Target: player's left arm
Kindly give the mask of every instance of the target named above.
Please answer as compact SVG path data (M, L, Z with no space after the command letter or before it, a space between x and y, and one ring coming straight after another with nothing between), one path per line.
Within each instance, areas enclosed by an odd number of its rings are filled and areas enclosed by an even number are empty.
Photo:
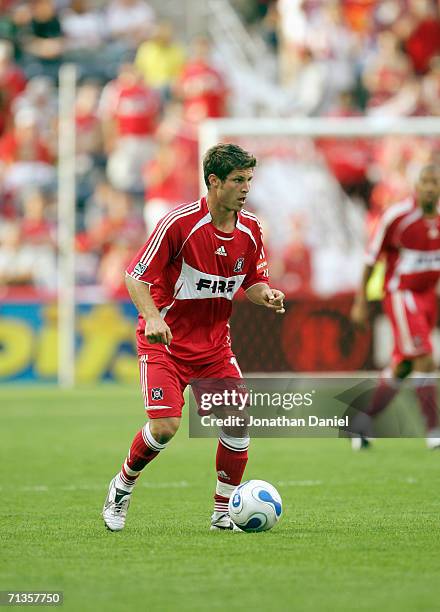
M279 314L285 314L284 301L285 296L282 291L272 288L265 283L261 282L249 287L246 291L246 295L249 300L256 304L264 306L274 311Z
M254 234L256 248L253 261L242 285L248 299L258 305L264 306L274 311L279 314L284 314L284 300L285 296L283 292L277 289L271 288L269 284L269 271L264 248L261 225L257 222L258 226Z

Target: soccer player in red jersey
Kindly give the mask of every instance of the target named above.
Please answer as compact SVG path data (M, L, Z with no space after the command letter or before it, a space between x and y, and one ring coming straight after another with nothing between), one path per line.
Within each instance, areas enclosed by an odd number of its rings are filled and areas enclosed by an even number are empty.
M440 216L439 211L440 181L440 169L432 163L422 169L417 182L414 196L392 206L383 215L367 252L366 264L360 289L355 298L351 314L352 322L364 327L368 316L366 288L374 266L378 259L384 257L386 264L384 310L391 323L394 339L394 348L390 367L383 372L367 411L368 417L373 418L387 407L398 392L403 380L410 374L426 425L428 448L440 448L440 433L438 416L436 374L432 353L431 334L437 321L437 303L436 286L440 276ZM366 448L369 444L368 437L353 437L353 449ZM364 420L367 430L371 423L368 418Z
M203 168L208 194L197 202L177 207L163 218L128 267L126 279L129 293L139 312L137 339L141 384L148 421L135 437L120 472L112 479L103 511L104 522L111 531L123 530L132 491L142 469L163 450L180 426L184 388L194 379L240 379L242 375L231 347L229 324L234 294L242 287L251 301L278 313L284 313L284 293L270 287L260 225L256 217L244 209L256 161L253 156L235 144L220 144L211 148L204 157ZM240 483L247 462L248 436L235 437L222 431L219 438L216 457L217 482L210 529L235 529L228 513L228 502L232 491Z

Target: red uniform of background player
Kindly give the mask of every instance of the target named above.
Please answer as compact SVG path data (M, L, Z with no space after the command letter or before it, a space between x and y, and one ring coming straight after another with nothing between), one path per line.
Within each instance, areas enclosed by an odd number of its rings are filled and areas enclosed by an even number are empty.
M256 162L255 158L235 144L213 146L204 157L204 175L209 194L197 202L178 207L163 218L127 269L127 287L139 313L137 336L141 383L146 411L150 420L135 437L122 469L111 482L103 513L105 524L114 532L123 528L131 493L141 470L164 449L179 427L185 387L194 379L241 379L241 373L231 347L229 332L232 299L241 286L248 298L255 303L283 314L283 292L270 288L260 226L255 216L243 210ZM224 430L220 435L216 457L217 481L212 529L234 529L228 514L228 501L232 491L240 483L246 464L249 439L245 433L239 438Z
M366 287L377 259L384 257L386 265L384 309L392 325L394 344L391 367L383 373L368 410L369 417L377 415L389 404L397 392L403 379L411 373L420 405L425 418L428 435L427 444L431 448L440 446L440 433L438 426L437 393L435 366L432 355L431 334L437 319L437 301L436 288L440 275L440 219L438 207L440 192L440 180L439 169L432 164L423 168L416 186L416 196L389 208L381 220L367 252L366 265L360 290L356 296L352 311L352 321L363 326L367 320ZM367 439L355 439L354 447L367 445Z

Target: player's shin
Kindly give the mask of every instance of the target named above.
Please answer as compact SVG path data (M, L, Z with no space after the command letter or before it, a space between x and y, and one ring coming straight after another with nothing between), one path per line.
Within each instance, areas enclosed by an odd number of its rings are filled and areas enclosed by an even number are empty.
M437 377L435 373L417 372L413 373L412 381L417 396L421 411L424 417L427 433L431 438L436 439L440 438L437 389ZM437 440L436 446L440 444L440 440Z
M222 433L219 439L218 444L216 458L217 481L216 490L214 497L214 513L224 514L228 512L228 502L233 490L241 481L248 459L248 455L249 437L233 437L226 434Z
M125 461L119 473L116 478L116 487L125 491L131 492L141 472L145 467L149 463L158 455L160 451L166 448L166 444L161 444L157 442L151 433L149 423L145 423L147 424L138 432L134 438Z
M388 369L383 371L380 377L367 412L370 417L374 417L383 411L391 402L399 391L403 380L392 375L392 371Z
M352 449L357 451L371 447L371 439L374 438L374 432L373 421L376 416L386 409L399 391L404 380L395 375L391 369L386 369L381 374L368 405L365 411L360 411L352 420Z

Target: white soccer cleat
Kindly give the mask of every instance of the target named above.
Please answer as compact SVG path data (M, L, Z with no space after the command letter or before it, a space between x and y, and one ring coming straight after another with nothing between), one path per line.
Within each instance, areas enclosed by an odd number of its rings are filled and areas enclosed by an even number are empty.
M111 531L119 531L123 529L125 525L127 513L131 497L131 493L128 492L121 489L117 489L115 484L116 476L110 482L108 493L103 508L102 514L106 527Z
M214 512L211 518L211 522L210 531L231 531L245 533L238 527L237 527L230 517L228 513Z
M367 438L360 435L354 435L351 439L351 446L353 451L361 451L366 450L371 448L371 438Z
M438 429L433 429L428 432L428 436L426 438L426 444L428 449L433 450L440 449L440 429L436 428Z
M372 418L367 414L359 411L352 419L350 429L352 450L357 451L367 450L367 449L371 448L372 434Z

